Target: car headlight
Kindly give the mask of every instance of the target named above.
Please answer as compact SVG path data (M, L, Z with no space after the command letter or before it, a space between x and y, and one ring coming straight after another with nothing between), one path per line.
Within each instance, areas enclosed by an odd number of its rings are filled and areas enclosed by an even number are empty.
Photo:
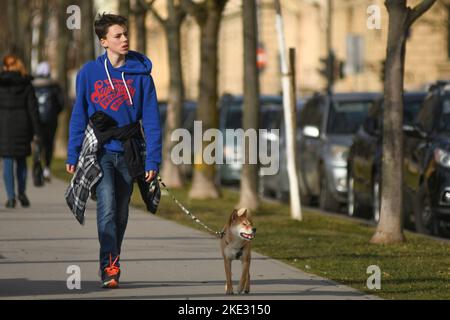
M434 151L434 158L437 163L445 167L450 168L450 153L441 149L437 148Z
M339 161L347 161L349 149L349 147L340 145L332 145L330 148L331 155L332 159Z
M225 160L227 164L236 162L240 162L244 159L242 159L242 154L237 146L233 146L227 145L229 146L225 146L223 150L224 160Z

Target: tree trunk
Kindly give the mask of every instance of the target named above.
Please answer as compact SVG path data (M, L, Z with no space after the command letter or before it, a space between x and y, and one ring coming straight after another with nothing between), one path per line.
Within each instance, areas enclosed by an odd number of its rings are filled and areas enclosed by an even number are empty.
M136 1L135 7L134 10L136 37L136 51L146 54L146 19L147 13L146 15L147 10L141 5L140 1Z
M19 25L18 20L19 22L18 13L18 7L17 9L18 4L16 0L7 0L7 16L8 28L7 28L9 35L10 35L16 30L19 30ZM17 41L16 37L11 36L9 36L8 39L8 53L15 54L19 54L19 50L17 45Z
M386 5L389 15L389 23L387 52L385 68L384 108L383 125L383 139L382 150L383 154L382 165L382 178L381 211L380 220L375 233L371 240L372 243L392 243L405 241L402 218L403 214L403 196L402 192L403 176L403 99L404 69L406 45L406 37L408 30L414 21L430 8L434 4L435 0L425 0L420 3L412 10L406 6L406 0L386 0Z
M30 3L26 0L21 0L16 2L12 8L14 16L18 19L12 23L16 25L16 29L12 29L16 36L10 36L15 40L14 47L15 48L14 53L18 55L22 59L27 70L31 73L31 54L32 46L31 27L32 19ZM29 7L27 10L19 10L19 8L26 8Z
M218 55L218 38L222 14L226 1L219 3L215 1L207 1L206 5L207 9L206 19L200 23L201 33L201 59L199 89L199 96L197 112L197 119L202 121L203 132L211 128L218 128L219 122L219 115L217 107L218 96L217 92ZM196 153L194 157L200 164L194 163L194 169L192 186L188 196L192 199L205 199L210 198L214 199L220 196L218 188L215 183L215 166L207 164L203 162L203 150L206 145L203 141L200 153Z
M128 19L129 18L130 10L130 0L119 0L119 15L120 15Z
M7 36L10 34L9 30L8 7L9 3L5 1L0 1L0 20L6 22L3 26L3 30L0 34L0 57L2 57L8 52L9 48L9 38L11 37Z
M68 4L68 0L62 0L57 2L58 33L57 52L58 52L57 59L57 80L63 91L66 103L67 105L68 97L68 81L67 77L68 65L68 60L67 53L69 46L69 42L71 31L67 29L66 22L67 17L66 10ZM55 154L58 156L66 156L67 151L68 129L68 125L71 113L70 108L65 108L60 114L58 120L58 125L55 142Z
M131 27L130 23L131 25L130 17L131 9L130 0L119 0L119 3L118 14L126 18L127 18L129 27L130 29ZM131 37L128 38L129 44L130 48L131 46Z
M47 60L46 53L45 49L46 49L47 30L49 25L48 20L49 15L48 12L49 8L48 4L48 0L42 0L41 2L40 13L41 18L39 26L39 35L38 44L37 48L38 62L43 62L41 61Z
M93 31L94 16L95 14L92 0L82 0L81 5L81 15L83 23L81 32L82 54L82 64L90 60L95 59L94 38L94 29Z
M244 96L243 127L244 130L253 129L258 130L259 124L259 82L256 57L258 33L257 35L256 0L247 0L243 2L243 21L244 43ZM259 207L258 191L258 164L248 164L249 158L249 151L250 147L248 143L245 143L245 155L246 163L243 164L240 188L240 200L237 207L242 208L248 208L255 211Z
M180 27L185 15L182 18L175 10L173 0L169 0L168 5L169 17L164 26L167 38L169 58L170 86L164 137L164 143L162 173L165 182L169 187L176 188L182 187L184 182L179 166L173 164L171 157L171 151L176 143L171 141L171 135L174 130L181 127L182 123L182 115L184 99L184 87L182 74L181 55L181 48Z

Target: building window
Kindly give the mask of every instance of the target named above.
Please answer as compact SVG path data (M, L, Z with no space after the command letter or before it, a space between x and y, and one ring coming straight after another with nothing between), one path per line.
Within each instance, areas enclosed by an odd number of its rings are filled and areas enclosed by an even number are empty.
M346 41L346 63L345 67L346 71L346 74L357 74L363 72L364 64L364 40L361 35L350 34L347 34Z

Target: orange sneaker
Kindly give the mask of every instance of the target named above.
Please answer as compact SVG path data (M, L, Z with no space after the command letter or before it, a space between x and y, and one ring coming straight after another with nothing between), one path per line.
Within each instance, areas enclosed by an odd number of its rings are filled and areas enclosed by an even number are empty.
M120 269L116 264L119 258L119 256L117 256L113 263L112 258L110 254L110 265L103 270L101 275L102 281L102 287L105 288L116 288L119 286L120 270Z

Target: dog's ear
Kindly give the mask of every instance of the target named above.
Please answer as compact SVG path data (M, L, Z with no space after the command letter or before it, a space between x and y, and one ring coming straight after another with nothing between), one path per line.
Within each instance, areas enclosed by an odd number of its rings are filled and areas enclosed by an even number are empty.
M242 208L237 211L237 215L240 217L248 217L250 214L248 209L246 208Z
M229 223L231 226L231 223L237 219L238 216L238 212L235 208L230 216Z

